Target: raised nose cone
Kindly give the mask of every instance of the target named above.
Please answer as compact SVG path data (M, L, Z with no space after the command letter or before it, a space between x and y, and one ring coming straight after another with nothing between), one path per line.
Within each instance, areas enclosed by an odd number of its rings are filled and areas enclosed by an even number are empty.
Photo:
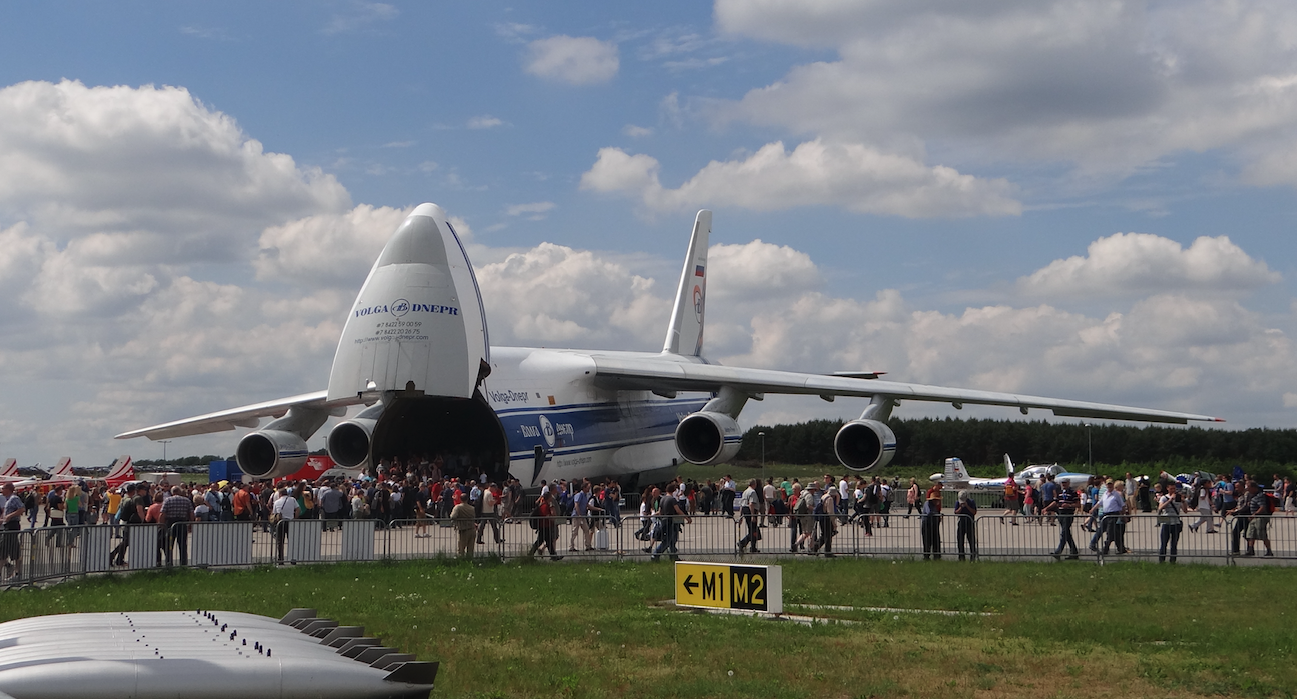
M444 225L445 212L435 204L425 203L418 206L405 220L389 240L379 257L376 267L382 267L394 264L427 264L445 268L448 264L447 253L439 223Z
M485 319L471 263L441 208L433 204L421 204L404 220L380 254L349 313L331 371L328 396L332 400L412 389L430 395L466 398L472 396L482 360L490 361Z

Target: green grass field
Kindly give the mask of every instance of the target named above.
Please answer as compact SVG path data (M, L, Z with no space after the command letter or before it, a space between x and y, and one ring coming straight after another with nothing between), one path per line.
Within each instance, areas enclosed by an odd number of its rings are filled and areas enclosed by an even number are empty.
M1292 696L1297 685L1293 656L1293 569L1140 565L972 564L837 559L794 561L784 565L785 602L989 612L990 616L943 616L907 613L835 612L857 624L805 625L681 612L655 605L673 595L672 567L664 562L575 564L420 561L395 564L348 564L223 572L179 571L93 578L43 589L9 591L0 595L0 620L73 611L225 609L279 616L292 607L308 606L345 624L360 624L389 644L442 664L435 697L889 697Z

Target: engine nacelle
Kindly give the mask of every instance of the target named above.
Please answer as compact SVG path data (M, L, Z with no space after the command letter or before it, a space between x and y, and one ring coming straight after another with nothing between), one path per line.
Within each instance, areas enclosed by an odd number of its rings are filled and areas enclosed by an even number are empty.
M834 444L835 453L842 466L855 471L866 471L887 465L893 457L896 449L896 439L894 434L886 424L875 420L856 420L844 424L835 437Z
M298 434L279 430L262 430L247 434L239 442L236 452L236 458L242 472L257 478L275 478L287 476L301 469L305 464L308 454L306 442Z
M328 452L333 461L342 468L356 468L366 463L370 454L373 433L377 420L364 417L358 417L338 423L330 432L326 441Z
M725 414L713 412L697 412L686 417L678 425L675 432L675 444L681 456L689 462L701 465L713 465L725 462L734 457L741 447L742 434L736 421Z

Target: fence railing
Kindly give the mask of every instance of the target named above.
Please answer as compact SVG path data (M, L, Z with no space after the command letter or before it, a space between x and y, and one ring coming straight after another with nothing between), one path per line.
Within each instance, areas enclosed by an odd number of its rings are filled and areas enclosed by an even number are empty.
M1007 518L997 516L932 516L893 514L782 516L699 516L669 524L658 518L579 518L481 517L461 532L450 519L391 520L294 520L282 522L186 522L163 528L156 524L60 526L0 532L0 586L9 587L117 570L140 570L172 566L212 567L432 558L465 555L517 558L531 556L597 559L647 559L670 555L706 560L807 555L974 560L1085 560L1101 564L1121 560L1242 564L1297 562L1297 517L1281 514L1248 518L1183 516L1177 521L1160 521L1156 515L1090 517L1086 514Z

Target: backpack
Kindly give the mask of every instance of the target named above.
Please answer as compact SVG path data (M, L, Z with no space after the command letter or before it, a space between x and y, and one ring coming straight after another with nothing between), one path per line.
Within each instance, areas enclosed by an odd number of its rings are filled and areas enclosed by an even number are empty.
M1005 497L1011 499L1017 497L1017 489L1016 484L1013 480L1006 481L1005 490Z
M1273 493L1265 493L1269 512L1266 514L1273 514L1278 511L1281 511L1282 507L1280 501Z
M802 516L810 514L810 508L805 498L799 498L798 501L794 507L794 513Z

